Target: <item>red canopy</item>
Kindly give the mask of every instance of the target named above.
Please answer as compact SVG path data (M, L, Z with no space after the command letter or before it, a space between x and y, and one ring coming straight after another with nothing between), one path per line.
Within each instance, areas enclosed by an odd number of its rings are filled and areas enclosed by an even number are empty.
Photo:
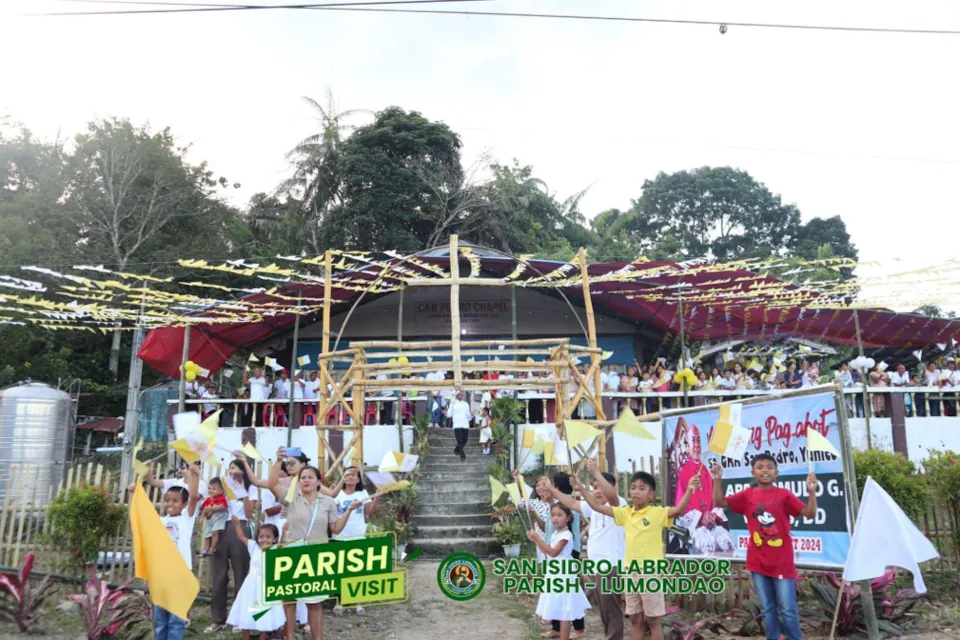
M837 343L856 344L854 311L845 309L768 308L733 305L707 305L685 302L683 310L685 332L691 341L772 340L789 337L822 340ZM692 275L676 264L667 262L635 263L593 263L587 267L591 278L627 269L648 272L665 266L668 273L643 279L639 282L603 282L590 285L592 300L597 308L645 323L664 331L679 332L678 304L671 300L645 300L632 294L647 288L686 285L693 287L709 285L710 290L748 293L748 287L767 282L777 284L776 278L762 278L749 271L701 272ZM937 343L948 343L960 333L960 322L881 310L859 310L859 318L864 345L869 348L925 348ZM267 318L257 323L211 324L192 328L189 360L212 371L219 369L236 350L261 342L292 327L295 317L286 315ZM139 352L140 359L156 369L173 377L179 376L183 347L184 328L159 328L150 331ZM488 273L504 277L514 271L516 260L504 257L481 257L481 268ZM306 298L323 298L323 285L310 283L296 283L279 287L278 292L287 296L300 295ZM564 264L552 261L533 260L528 262L531 269L546 275ZM349 273L351 278L375 281L381 269L372 267ZM354 301L361 293L334 288L334 300ZM582 301L582 286L578 283L563 288L563 293L572 299ZM280 300L263 293L244 297L245 301L260 303ZM448 257L420 257L423 262L449 264Z

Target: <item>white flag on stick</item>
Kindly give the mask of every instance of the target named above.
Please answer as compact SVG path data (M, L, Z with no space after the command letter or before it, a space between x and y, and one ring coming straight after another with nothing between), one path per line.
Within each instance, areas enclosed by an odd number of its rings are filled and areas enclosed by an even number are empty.
M865 487L843 575L844 582L850 582L881 577L889 566L901 567L913 573L915 590L919 593L925 593L926 589L919 567L920 563L941 557L935 547L919 530L886 491L869 476Z

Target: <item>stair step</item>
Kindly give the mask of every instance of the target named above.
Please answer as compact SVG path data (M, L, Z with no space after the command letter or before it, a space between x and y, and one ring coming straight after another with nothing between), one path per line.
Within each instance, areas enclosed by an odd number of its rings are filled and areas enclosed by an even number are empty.
M412 546L423 551L425 558L442 558L454 552L469 552L481 557L503 556L503 547L496 539L487 537L469 538L418 538L413 539Z
M442 502L461 503L466 503L475 502L486 499L490 499L490 490L461 490L455 488L441 491L418 489L418 499L428 503L438 503Z
M458 470L433 470L421 471L419 478L419 482L422 486L434 483L444 483L453 481L466 483L488 484L487 478L489 474L487 470Z
M427 516L446 515L471 514L490 512L491 509L489 500L462 502L426 502L422 501L417 504L415 515L423 515Z
M417 513L413 514L413 519L415 526L419 528L428 527L433 527L448 528L482 526L490 527L492 524L491 516L486 512L481 513L469 513L465 514L459 513L452 515L429 515Z
M491 526L489 525L477 525L456 527L436 526L426 526L416 525L416 531L417 537L428 539L453 538L485 538L491 536Z

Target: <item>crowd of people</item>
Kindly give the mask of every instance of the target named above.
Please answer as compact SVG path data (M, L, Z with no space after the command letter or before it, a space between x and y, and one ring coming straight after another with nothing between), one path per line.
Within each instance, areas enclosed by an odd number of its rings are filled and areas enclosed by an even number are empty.
M600 471L595 460L586 461L593 478L593 488L585 487L576 476L562 472L536 479L536 496L519 503L517 508L528 513L533 525L526 535L536 545L538 562L545 559L580 559L582 553L593 562L608 561L616 569L604 578L621 594L601 592L601 575L586 579L595 586L592 603L582 588L540 595L536 611L544 629L542 638L577 638L585 633L584 613L594 605L598 607L606 640L624 639L624 616L630 619L631 640L642 640L647 627L653 640L663 640L662 617L667 613L663 593L630 593L621 580L641 578L639 568L645 560L664 559L663 533L684 511L696 493L704 489L699 476L695 475L673 507L655 506L657 482L651 474L641 471L632 475L628 502L618 494L614 475ZM754 543L747 546L746 564L759 598L767 639L801 640L795 581L797 577L790 531L790 517L812 517L816 511L816 478L812 472L807 476L808 501L805 505L795 494L774 485L778 474L776 459L764 453L751 461L756 485L726 497L721 487L722 468L716 466L711 473L713 503L746 517L748 531ZM781 527L777 544L765 544L764 524L754 514L765 511ZM579 586L579 576L553 576L571 579ZM618 566L626 571L619 575Z
M201 562L208 558L211 575L211 624L202 631L207 634L231 627L246 640L255 632L263 640L273 637L293 640L298 627L316 640L323 637L323 600L290 602L270 609L261 617L253 618L260 602L260 550L281 542L308 541L312 543L360 538L366 535L368 518L374 513L379 497L367 493L358 467L347 467L336 485L327 486L320 472L301 451L293 456L281 447L266 479L258 477L251 467L252 462L239 450L228 466L225 476L202 480L200 463L181 463L177 478L156 478L148 474L142 481L162 492L162 521L189 569L193 570L196 531L202 531ZM157 608L154 617L155 637L159 640L180 640L189 622ZM236 595L232 604L227 607L231 575ZM338 606L333 609L334 615L343 615L343 608ZM355 607L356 614L363 615L363 607Z

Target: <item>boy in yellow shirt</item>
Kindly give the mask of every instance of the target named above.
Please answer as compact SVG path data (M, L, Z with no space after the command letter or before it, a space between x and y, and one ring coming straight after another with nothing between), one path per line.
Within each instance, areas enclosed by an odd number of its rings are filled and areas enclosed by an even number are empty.
M624 563L627 567L634 561L642 563L644 559L663 560L663 530L672 525L674 517L683 512L695 490L700 487L699 477L693 477L681 501L673 507L654 506L656 482L651 474L644 472L636 472L631 479L630 494L632 506L614 507L609 505L619 503L616 490L602 475L594 458L587 461L587 469L593 474L595 482L610 504L600 504L589 491L582 496L594 511L613 517L616 525L625 527L625 554ZM626 603L626 614L631 620L631 640L643 640L645 622L649 626L652 640L663 640L661 619L665 614L665 601L662 593L650 594L636 594L626 593L625 597Z

